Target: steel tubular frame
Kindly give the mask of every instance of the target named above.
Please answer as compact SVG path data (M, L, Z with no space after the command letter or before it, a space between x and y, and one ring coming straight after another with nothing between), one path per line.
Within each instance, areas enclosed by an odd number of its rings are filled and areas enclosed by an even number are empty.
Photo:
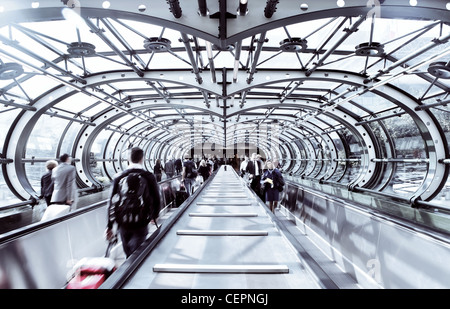
M414 120L426 146L428 169L425 179L418 190L410 198L412 202L419 200L431 200L444 186L450 171L447 163L449 156L446 138L438 122L429 109L435 106L444 105L446 101L422 106L417 99L389 85L383 85L376 79L397 67L403 65L412 58L450 39L450 35L444 35L412 54L395 62L378 73L369 77L353 73L324 70L319 68L347 37L351 35L366 18L371 9L355 0L348 0L347 8L339 8L332 12L328 9L330 4L311 3L306 12L296 12L292 3L282 1L278 6L278 11L269 15L269 22L259 17L250 22L258 25L258 31L243 22L245 15L228 22L227 35L216 36L216 22L203 17L191 20L181 26L168 11L166 6L142 14L132 11L130 4L114 3L115 9L125 11L131 19L159 24L179 30L196 77L190 77L181 84L198 89L207 106L199 108L198 99L187 100L169 99L155 85L153 88L165 102L175 109L177 113L153 122L139 111L163 105L155 100L130 101L125 108L117 106L124 101L118 99L114 105L107 101L108 93L100 92L96 97L110 105L110 109L88 121L67 117L70 123L79 121L84 124L75 142L73 155L81 160L76 164L80 180L87 185L95 183L89 167L89 150L99 133L114 121L128 114L143 121L127 132L128 137L113 146L121 154L132 137L154 157L176 152L171 145L164 144L170 137L160 136L172 131L164 129L163 121L173 119L181 115L179 108L190 108L219 117L224 117L220 108L209 107L208 93L225 101L233 95L242 94L242 104L231 107L226 112L227 119L256 109L267 108L272 110L265 118L270 117L276 105L309 110L332 118L356 135L363 146L361 159L362 173L349 184L349 188L377 186L373 176L384 161L379 161L380 147L367 123L383 120L383 116L364 121L339 106L343 101L337 100L348 93L341 93L326 103L289 97L304 80L331 81L367 89L397 105ZM23 109L8 133L3 154L8 163L2 164L3 172L11 190L24 200L35 193L26 176L24 166L27 140L40 116L49 113L49 109L68 96L65 85L92 96L88 88L106 84L110 85L117 81L126 81L140 79L161 82L178 80L171 77L161 78L158 72L148 72L141 69L128 59L127 55L106 37L99 28L86 17L86 24L136 73L132 77L129 71L104 73L81 78L45 59L4 36L0 36L0 40L74 80L68 81L55 75L51 77L61 82L60 86L34 100L30 106L3 100L0 103ZM266 32L274 28L305 20L343 15L358 18L340 39L320 57L319 62L305 72L289 71L290 77L286 79L284 70L270 71L271 80L266 82L257 67L260 54L264 47ZM237 71L238 78L227 76L228 80L244 80L247 73L247 85L235 83L229 85L223 94L221 87L203 78L194 56L194 50L189 41L188 34L204 39L223 47L239 41L236 57L241 50L241 40L259 34L255 53L248 53L252 63L249 72ZM286 81L299 83L283 99L266 104L253 104L257 100L248 96L252 89ZM60 7L54 8L54 1L43 0L39 9L29 9L21 3L8 2L8 10L23 10L26 19L61 18ZM324 179L329 179L338 159L332 137L309 119L305 118L299 124L330 148L334 150L328 172L320 171L312 177L322 175ZM97 16L143 67L144 62L132 52L130 47L108 20L109 12L101 9L100 1L92 1L89 7L83 7L80 11L82 16ZM314 146L308 137L296 129L280 133L280 140L301 139L310 160L301 174L308 176L315 170L315 160L319 160ZM439 18L444 22L449 22L449 14L442 1L432 0L420 6L421 17L432 19ZM397 0L386 3L386 17L415 18L419 8L410 7ZM297 158L299 146L295 142L285 149L292 161ZM179 136L173 139L186 150L193 141ZM140 136L150 124L158 127L144 138ZM261 8L262 4L256 4L252 1L247 7L250 12ZM183 7L183 16L188 16L198 8ZM291 172L298 172L302 164L287 167ZM282 117L285 123L295 123L295 117ZM121 156L112 158L122 167ZM270 152L268 143L264 142L261 147ZM4 18L0 26L12 21L8 18ZM14 58L10 53L0 50L1 54ZM222 1L220 10L229 10ZM163 73L167 75L178 75L177 71ZM46 74L45 69L32 67ZM159 145L151 140L156 138L160 140ZM357 97L358 92L345 100ZM233 69L225 74L236 74ZM216 10L215 4L207 9ZM263 124L265 119L255 121ZM37 39L36 34L28 34Z

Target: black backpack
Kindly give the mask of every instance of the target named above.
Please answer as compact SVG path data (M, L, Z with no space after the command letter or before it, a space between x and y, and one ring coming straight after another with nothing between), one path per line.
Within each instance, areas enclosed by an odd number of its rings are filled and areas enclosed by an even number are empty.
M115 217L118 224L126 228L133 228L142 227L148 224L151 219L151 207L147 207L150 202L151 198L149 194L148 182L141 172L131 172L120 179L115 199Z

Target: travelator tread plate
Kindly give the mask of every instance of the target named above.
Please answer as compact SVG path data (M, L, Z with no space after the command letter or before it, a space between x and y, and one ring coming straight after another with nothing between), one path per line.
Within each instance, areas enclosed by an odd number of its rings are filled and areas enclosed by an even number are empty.
M201 198L208 199L219 199L217 198L224 199L233 199L240 198L244 199L248 197L245 195L234 195L230 196L224 195L209 195L209 194L204 196Z
M195 235L202 236L266 236L268 235L268 231L262 230L178 230L176 235L191 235L191 236Z
M232 201L226 202L208 201L207 202L203 201L201 202L196 202L196 205L199 206L252 206L252 203L250 202L238 202Z
M231 201L213 206L209 203L203 203L203 207L197 207L202 198L202 191L152 252L145 259L138 269L129 279L124 288L224 288L234 288L238 289L247 288L320 288L302 265L297 255L267 215L266 210L254 199L250 202L232 206ZM195 265L248 265L284 265L289 269L288 273L279 274L233 273L208 272L204 273L162 272L155 272L153 268L158 264L163 265L172 264ZM263 230L268 232L266 236L220 236L178 235L176 231L185 230L213 230L241 230L248 231ZM200 213L257 213L257 217L202 217L190 216L191 210Z
M189 213L189 216L194 217L256 217L259 215L256 213Z
M193 273L240 273L271 274L278 273L288 273L289 269L287 265L209 265L187 264L156 264L153 269L153 271L158 272Z

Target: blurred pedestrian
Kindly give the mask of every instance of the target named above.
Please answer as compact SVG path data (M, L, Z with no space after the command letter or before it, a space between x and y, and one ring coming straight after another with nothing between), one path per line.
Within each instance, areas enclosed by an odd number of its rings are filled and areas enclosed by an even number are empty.
M185 160L183 163L182 179L182 183L183 183L187 193L190 195L192 194L191 190L196 178L198 174L195 163L190 158L189 154L185 154Z
M161 164L161 160L159 159L157 159L154 168L154 172L157 182L160 182L162 178L162 173L164 169L163 168Z
M174 161L172 157L170 157L168 161L165 163L164 170L167 176L167 178L172 178L175 174L175 166Z
M265 195L265 201L269 203L269 209L274 213L278 203L279 199L279 192L283 191L284 183L284 179L279 170L274 168L273 164L270 160L266 162L267 169L264 173L261 179L261 183L264 187Z
M47 171L41 178L41 193L40 198L44 198L46 202L47 206L49 206L51 202L52 195L54 190L54 183L52 177L52 172L54 168L58 166L58 162L55 160L48 160L46 163L46 167Z
M60 156L60 164L53 169L52 175L52 179L54 183L54 189L51 200L51 204L63 204L70 205L71 211L75 210L78 199L76 180L76 172L75 168L72 164L72 158L69 154L64 154Z
M129 157L130 163L126 170L114 177L113 183L108 201L108 220L106 234L106 239L112 241L115 237L113 230L115 222L122 241L123 248L127 258L144 242L148 233L148 225L152 219L156 223L160 210L160 199L159 188L155 177L151 172L144 170L143 164L144 160L144 153L142 149L138 147L133 147L130 151Z

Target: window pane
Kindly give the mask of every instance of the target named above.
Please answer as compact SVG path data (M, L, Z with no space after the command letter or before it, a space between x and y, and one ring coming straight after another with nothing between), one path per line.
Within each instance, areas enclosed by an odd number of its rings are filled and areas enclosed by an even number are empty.
M30 158L33 156L37 158L55 158L56 154L57 147L63 130L69 121L55 117L51 117L47 115L42 115L36 124L29 138L26 149L26 157Z

